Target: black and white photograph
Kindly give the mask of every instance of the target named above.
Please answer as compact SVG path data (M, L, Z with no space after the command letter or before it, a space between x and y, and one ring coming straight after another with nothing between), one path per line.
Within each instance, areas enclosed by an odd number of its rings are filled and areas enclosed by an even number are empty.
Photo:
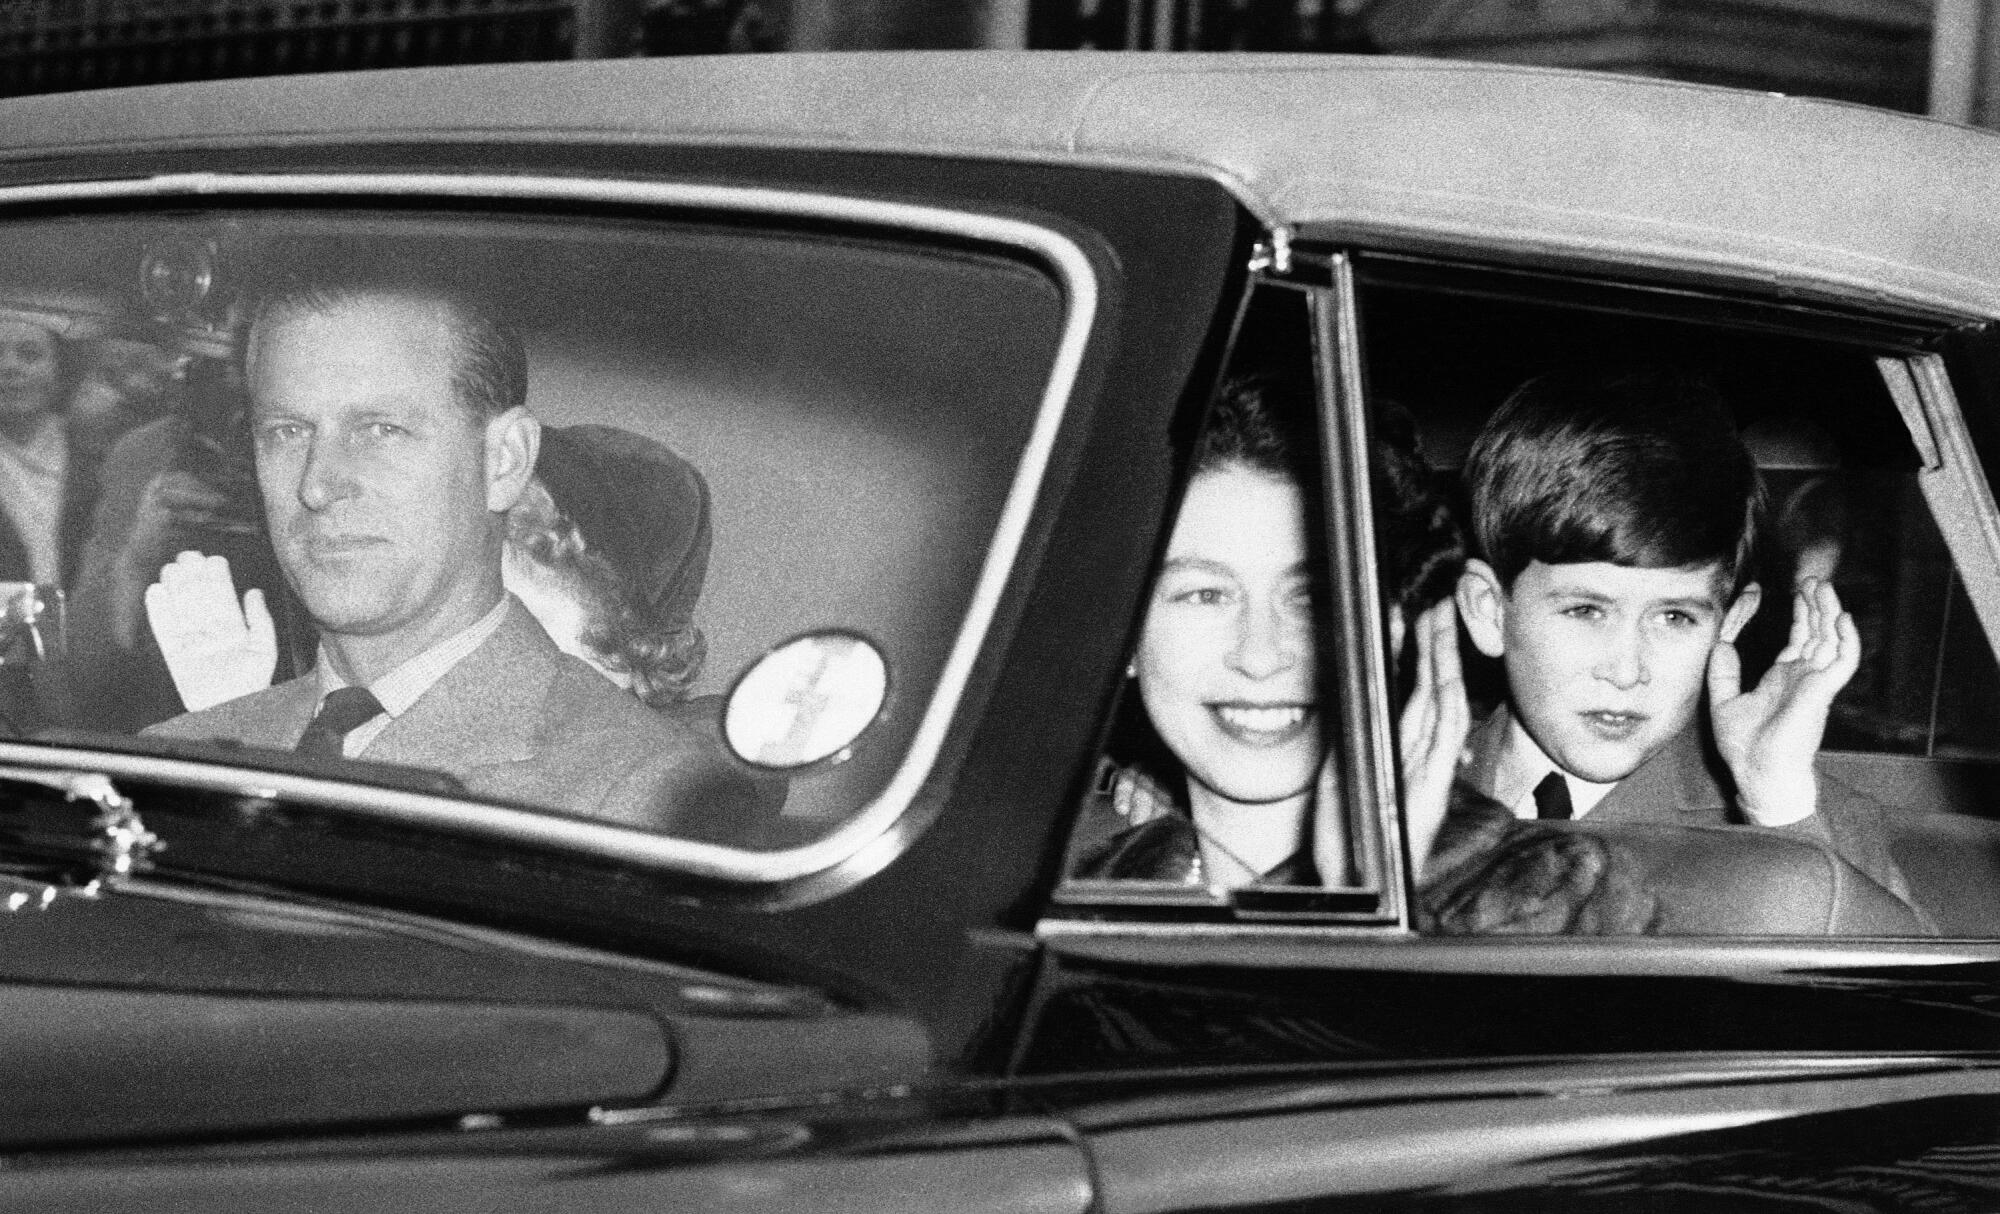
M749 1214L2000 1213L2000 0L0 0L0 1211L191 1214L688 1211Z

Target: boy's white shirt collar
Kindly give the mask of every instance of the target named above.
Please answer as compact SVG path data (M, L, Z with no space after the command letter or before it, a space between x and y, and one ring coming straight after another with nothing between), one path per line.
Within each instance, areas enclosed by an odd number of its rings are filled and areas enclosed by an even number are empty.
M1504 705L1468 739L1465 767L1484 776L1486 786L1479 789L1500 803L1518 818L1533 819L1538 816L1533 794L1536 786L1551 772L1560 770L1531 737L1514 714ZM1574 818L1583 818L1615 788L1617 783L1594 783L1564 771L1570 792Z

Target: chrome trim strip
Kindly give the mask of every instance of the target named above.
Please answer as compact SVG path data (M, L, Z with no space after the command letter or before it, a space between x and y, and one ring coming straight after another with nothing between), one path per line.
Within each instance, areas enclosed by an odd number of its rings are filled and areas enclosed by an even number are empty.
M911 204L762 188L481 174L258 174L186 173L135 179L0 188L0 215L10 208L55 202L232 197L415 197L577 202L735 211L891 227L1020 249L1046 261L1064 290L1068 307L1049 378L957 639L951 648L904 760L878 797L827 837L799 848L763 853L664 837L619 826L413 794L173 760L52 749L18 742L0 742L0 761L88 769L121 776L189 782L246 795L297 797L335 808L576 850L741 883L776 883L827 871L884 838L910 805L939 753L1019 551L1099 307L1099 284L1087 257L1073 241L1049 229L1013 219Z
M1912 368L1905 358L1882 356L1875 360L1878 371L1895 405L1916 448L1922 468L1926 471L1937 471L1944 461L1929 422Z
M1332 633L1344 677L1336 680L1341 701L1340 748L1328 748L1332 761L1346 760L1349 797L1347 824L1363 883L1380 889L1379 915L1407 923L1405 847L1398 796L1382 606L1379 593L1373 493L1360 323L1352 259L1344 251L1329 258L1332 286L1310 292L1319 412L1326 430L1322 444L1330 456L1321 469L1329 506L1328 534L1337 557L1330 607L1336 618Z
M1549 937L1427 938L1394 929L1343 928L1339 925L1133 923L1048 919L1037 925L1036 935L1058 956L1088 961L1256 969L1290 968L1389 971L1555 975L1614 975L1769 976L1778 972L1962 965L2000 962L2000 942L1924 938L1782 939L1763 937Z
M1995 654L2000 654L2000 515L1969 432L1942 355L1922 354L1907 360L1904 364L1918 394L1939 462L1918 472L1919 485ZM1897 385L1884 367L1884 377L1894 394Z

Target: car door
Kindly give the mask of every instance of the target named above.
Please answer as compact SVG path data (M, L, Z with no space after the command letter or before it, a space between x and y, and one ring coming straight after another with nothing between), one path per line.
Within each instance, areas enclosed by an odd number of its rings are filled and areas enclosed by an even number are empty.
M1983 391L1982 325L1792 302L1778 311L1724 289L1666 289L1608 274L1517 273L1441 258L1293 245L1286 272L1252 283L1220 398L1242 377L1310 373L1324 479L1318 632L1324 765L1306 830L1319 880L1216 881L1197 867L1109 872L1092 857L1199 801L1197 768L1167 766L1173 743L1146 688L1128 691L1039 933L1052 956L1020 1068L1089 1133L1111 1209L1194 1209L1236 1200L1303 1208L1528 1201L1622 1202L1665 1191L1750 1203L1795 1192L1844 1193L1876 1176L1947 1203L1965 1200L1948 1160L1992 1147L1927 1113L1946 1106L1991 1123L1993 1030L1983 1010L1995 972L1984 856L1995 831L1982 782L1991 751L1992 632L1970 623L1990 614L1992 501L1966 393ZM1712 865L1647 887L1664 902L1691 895L1707 913L1624 930L1558 907L1578 886L1535 887L1529 914L1468 926L1439 913L1438 878L1414 861L1399 804L1395 720L1413 674L1391 606L1409 579L1384 444L1412 450L1452 511L1455 473L1486 415L1526 377L1581 360L1667 360L1697 367L1729 400L1778 517L1763 580L1781 586L1837 526L1836 584L1862 623L1865 671L1837 699L1821 765L1881 803L1910 902L1888 933L1751 917L1764 869L1726 896L1708 892L1753 826L1578 827L1625 856L1698 837ZM1506 681L1466 646L1465 677L1478 711L1505 700ZM1753 677L1783 642L1783 608L1776 638L1744 635ZM1127 773L1150 764L1190 784L1138 787ZM1838 524L1811 512L1814 493L1838 496Z

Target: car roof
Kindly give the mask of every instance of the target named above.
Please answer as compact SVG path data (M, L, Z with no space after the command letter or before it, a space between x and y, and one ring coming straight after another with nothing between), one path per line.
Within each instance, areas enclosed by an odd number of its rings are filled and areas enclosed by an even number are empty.
M419 140L564 139L819 148L1058 161L1206 175L1223 181L1265 224L1412 240L1443 247L1693 271L1956 313L2000 315L2000 138L1987 131L1847 104L1596 73L1371 56L1026 52L943 52L756 55L431 69L282 77L20 98L0 104L1 160L45 159L51 152L138 147L307 143L332 139Z

